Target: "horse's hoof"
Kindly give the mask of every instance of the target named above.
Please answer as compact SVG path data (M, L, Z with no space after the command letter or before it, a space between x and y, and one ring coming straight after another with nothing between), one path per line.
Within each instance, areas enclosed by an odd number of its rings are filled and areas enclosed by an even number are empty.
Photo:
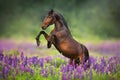
M40 45L40 41L36 41L38 47Z
M75 58L75 63L79 65L80 63L80 59L78 57L76 60Z
M47 46L47 48L50 48L51 47L51 43L52 42L48 41Z

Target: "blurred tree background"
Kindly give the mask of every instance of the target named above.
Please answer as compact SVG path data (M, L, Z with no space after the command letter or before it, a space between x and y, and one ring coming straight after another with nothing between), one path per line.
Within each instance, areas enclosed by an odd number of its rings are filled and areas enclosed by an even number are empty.
M53 8L56 11L62 14L66 20L69 26L70 30L75 38L86 39L92 39L96 38L107 39L119 39L120 37L120 0L0 0L0 37L3 38L9 37L7 38L14 37L30 37L34 39L35 37L41 29L41 25L42 20L49 10ZM47 30L50 31L50 29Z

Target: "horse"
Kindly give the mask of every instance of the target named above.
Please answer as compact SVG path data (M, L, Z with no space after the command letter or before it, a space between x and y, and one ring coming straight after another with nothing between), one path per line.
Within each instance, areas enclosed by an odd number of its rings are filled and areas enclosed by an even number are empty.
M75 64L81 64L86 62L89 58L89 53L87 48L82 44L78 42L74 39L73 38L66 22L64 18L60 13L56 12L52 9L53 10L50 10L44 20L43 20L41 28L44 29L41 31L40 31L36 38L37 46L41 45L40 44L39 38L42 33L47 41L47 47L50 48L52 44L53 44L58 51L64 56L70 59L70 64L72 64L74 60ZM45 31L42 31L45 30L51 25L54 24L54 29L50 32L49 36Z

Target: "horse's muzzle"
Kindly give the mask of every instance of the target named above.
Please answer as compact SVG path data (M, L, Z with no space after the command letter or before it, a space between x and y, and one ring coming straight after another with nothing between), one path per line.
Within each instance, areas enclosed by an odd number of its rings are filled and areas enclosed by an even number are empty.
M43 24L41 28L44 30L50 25L45 26L47 25L43 26Z
M47 27L42 27L43 30L47 29L45 28Z

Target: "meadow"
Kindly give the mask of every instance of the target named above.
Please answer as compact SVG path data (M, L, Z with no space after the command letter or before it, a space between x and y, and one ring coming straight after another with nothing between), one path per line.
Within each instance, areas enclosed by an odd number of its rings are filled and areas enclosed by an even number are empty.
M61 0L25 0L0 0L0 80L120 80L120 31L119 33L120 27L120 0ZM53 46L49 49L47 49L46 41L43 36L40 37L41 45L37 47L35 39L35 38L40 30L41 32L41 23L46 15L47 13L50 9L54 9L57 12L61 13L64 17L66 21L67 22L71 33L74 39L83 44L88 48L90 54L90 58L85 64L77 65L70 65L69 62L68 58L65 57L56 50ZM51 30L53 30L54 26L55 25L52 25L45 31L49 34ZM90 65L89 68L86 66Z
M119 51L120 53L119 47L120 49L120 43L118 42L108 42L108 41L104 43L94 45L88 44L86 44L89 50L90 54L90 58L85 64L77 65L70 65L69 62L68 58L65 57L60 54L59 52L55 51L54 47L51 49L47 51L46 46L41 45L41 47L36 47L36 44L24 43L24 42L17 44L19 43L15 43L15 41L9 41L1 40L0 43L0 79L3 80L119 80L120 78L120 55ZM88 66L88 65L90 65L89 69Z

